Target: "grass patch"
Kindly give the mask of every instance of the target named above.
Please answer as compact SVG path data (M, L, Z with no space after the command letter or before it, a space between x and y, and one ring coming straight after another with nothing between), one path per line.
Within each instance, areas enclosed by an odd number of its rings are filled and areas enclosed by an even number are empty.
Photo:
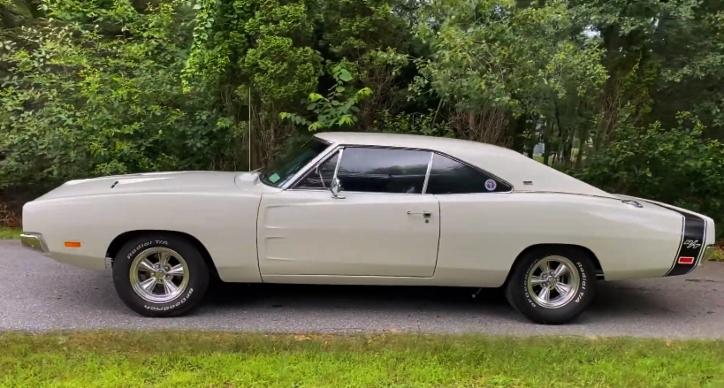
M0 227L0 240L5 239L18 239L22 231L20 228L8 228Z
M724 245L720 242L717 247L714 251L709 258L709 261L724 262Z
M397 335L356 336L235 334L187 332L92 332L88 333L35 335L11 333L0 334L0 386L45 387L145 387L152 386L175 387L366 387L612 387L724 387L724 341L693 341L687 342L634 339L533 338L525 339L473 336Z

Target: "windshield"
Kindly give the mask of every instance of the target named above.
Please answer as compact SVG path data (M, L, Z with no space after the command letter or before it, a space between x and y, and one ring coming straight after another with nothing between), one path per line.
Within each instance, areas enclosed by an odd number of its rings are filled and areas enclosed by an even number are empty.
M302 168L308 164L312 160L324 151L329 145L315 138L312 138L299 148L295 148L285 155L279 158L267 167L263 168L260 177L263 182L271 186L277 187L281 186Z

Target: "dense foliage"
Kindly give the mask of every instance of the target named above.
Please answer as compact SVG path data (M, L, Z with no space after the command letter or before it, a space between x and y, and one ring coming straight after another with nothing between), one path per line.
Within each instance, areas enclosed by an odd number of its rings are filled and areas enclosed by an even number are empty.
M723 140L724 121L724 4L710 0L369 0L0 0L0 189L5 195L37 192L72 178L168 169L246 169L260 167L288 147L321 130L390 131L456 137L504 145L562 169L604 189L663 200L705 212L724 222L724 198L718 190L724 180ZM535 145L545 144L542 155L532 155Z

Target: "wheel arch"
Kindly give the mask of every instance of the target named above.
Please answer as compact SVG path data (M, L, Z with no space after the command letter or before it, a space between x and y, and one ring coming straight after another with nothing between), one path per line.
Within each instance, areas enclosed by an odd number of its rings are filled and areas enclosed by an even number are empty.
M575 244L557 243L542 243L538 244L534 244L525 248L518 254L510 268L507 275L503 286L507 285L516 267L522 258L530 251L544 247L568 247L580 250L586 254L592 261L595 267L597 275L597 279L605 280L605 275L599 259L592 250L584 246Z
M128 231L120 234L113 239L106 250L106 256L112 260L113 260L123 246L125 244L132 239L145 234L162 233L175 235L186 240L199 250L210 273L217 279L219 279L218 271L214 263L208 250L201 241L192 235L184 232L170 230L148 229L141 230Z

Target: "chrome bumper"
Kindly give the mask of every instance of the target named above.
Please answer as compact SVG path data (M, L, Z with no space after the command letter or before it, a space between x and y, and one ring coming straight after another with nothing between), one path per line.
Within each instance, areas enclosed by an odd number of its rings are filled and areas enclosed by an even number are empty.
M714 253L716 251L717 247L716 245L707 245L705 249L701 259L697 266L702 264L703 262L708 261Z
M20 236L21 243L23 247L43 253L48 253L48 250L44 240L43 241L42 235L38 234L30 233L22 233Z

